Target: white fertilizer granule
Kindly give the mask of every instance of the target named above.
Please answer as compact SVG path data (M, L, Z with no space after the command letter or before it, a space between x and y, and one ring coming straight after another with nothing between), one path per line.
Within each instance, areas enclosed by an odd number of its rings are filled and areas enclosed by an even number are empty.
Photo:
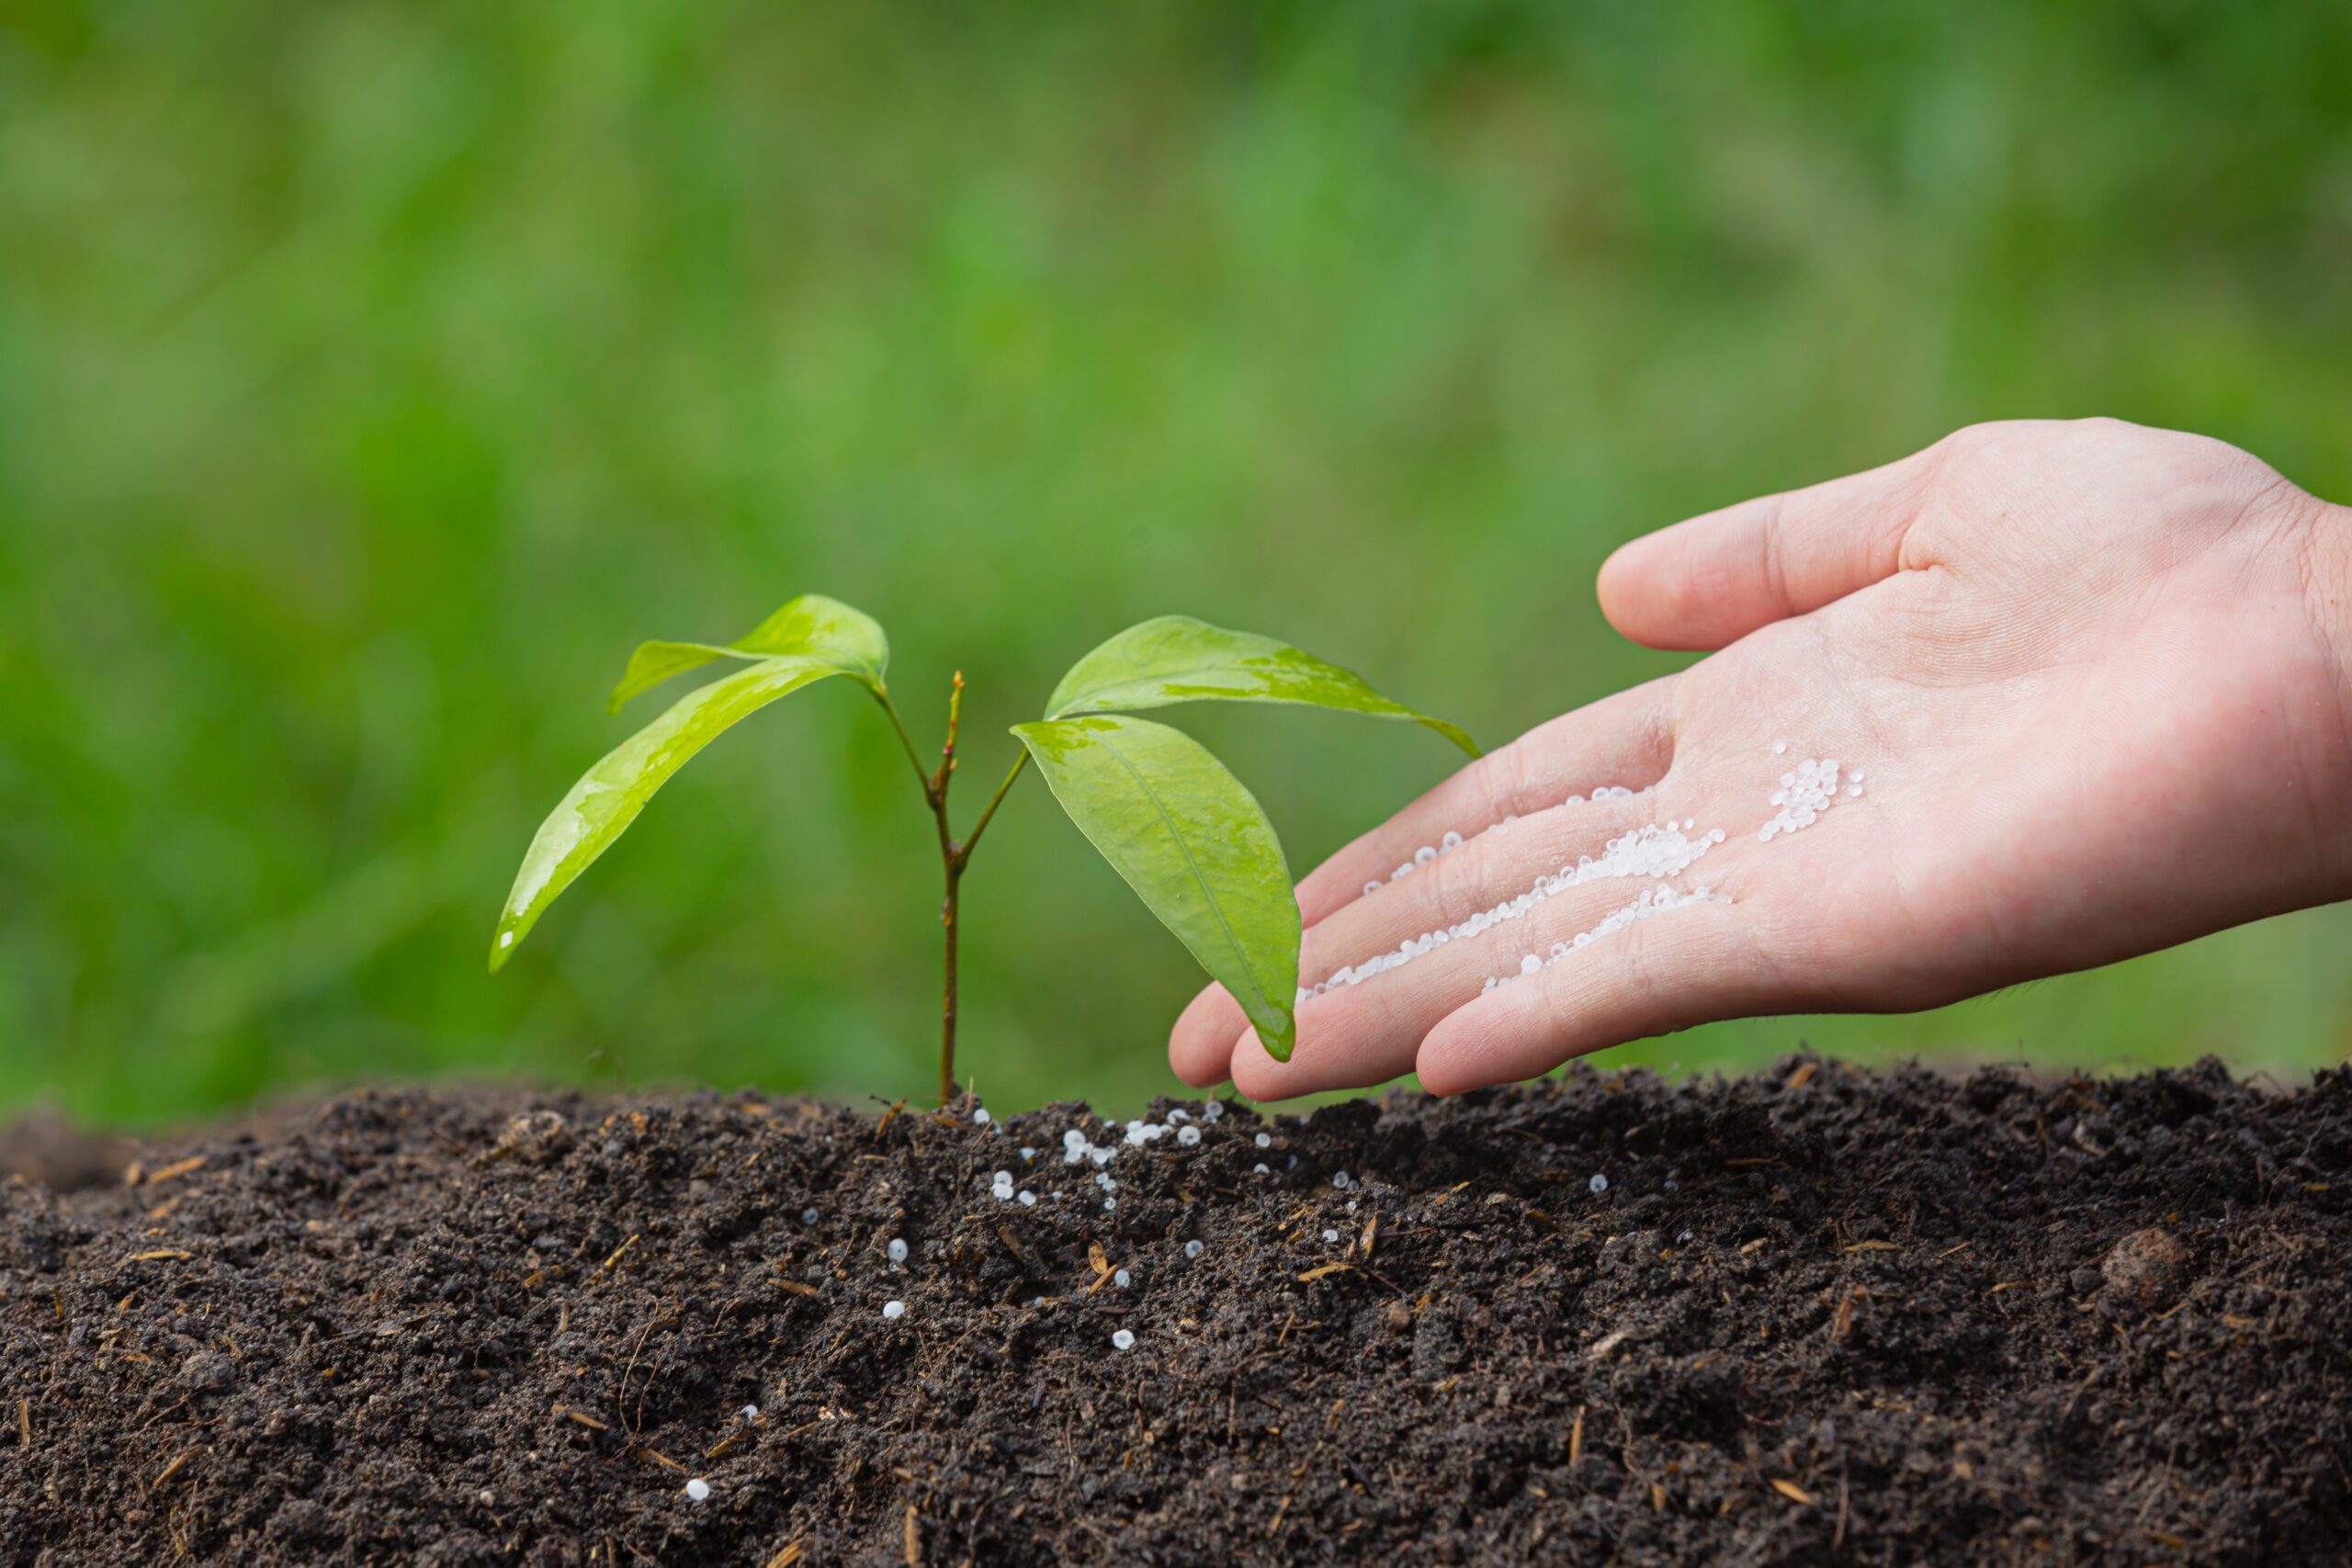
M1781 833L1792 832L1812 824L1835 803L1839 782L1839 766L1836 759L1809 759L1800 763L1793 772L1781 774L1780 786L1770 797L1770 804L1780 808L1777 815L1758 831L1758 842L1768 842Z
M1729 897L1702 886L1687 892L1670 887L1652 888L1636 900L1611 912L1591 930L1578 934L1572 941L1555 943L1547 957L1530 953L1521 959L1517 974L1488 977L1480 994L1555 964L1593 942L1660 913L1698 904L1732 902Z
M892 1300L886 1303L881 1310L885 1320L894 1321L903 1316L907 1309L903 1301Z
M1600 857L1587 856L1535 881L1526 892L1443 930L1425 932L1363 963L1342 968L1312 987L1300 987L1295 999L1299 1003L1389 971L1453 942L1476 936L1505 921L1522 917L1549 899L1573 888L1606 879L1645 877L1661 880L1682 873L1727 837L1721 828L1697 833L1694 818L1644 826L1609 840ZM1613 786L1596 792L1594 799L1630 797L1633 792Z
M1114 1332L1111 1337L1111 1341L1115 1349L1124 1351L1132 1348L1136 1337L1130 1330L1121 1329Z
M687 1496L697 1504L707 1500L711 1495L712 1489L707 1482L704 1478L696 1477L686 1482L684 1489Z

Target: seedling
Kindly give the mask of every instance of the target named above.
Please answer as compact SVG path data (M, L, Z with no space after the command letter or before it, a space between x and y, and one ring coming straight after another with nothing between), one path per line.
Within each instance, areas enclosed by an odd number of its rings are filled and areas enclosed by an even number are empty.
M1131 714L1195 700L1304 705L1420 723L1478 755L1463 729L1381 696L1357 675L1284 643L1175 615L1132 626L1087 654L1065 673L1038 720L1012 727L1023 748L966 836L956 836L948 815L965 682L959 671L950 685L944 739L936 766L927 769L887 686L888 642L880 625L846 604L805 594L730 645L651 641L638 648L610 699L613 711L666 680L724 659L744 666L689 694L595 764L559 804L533 838L496 928L489 964L500 969L551 902L632 823L648 800L681 766L722 732L774 701L832 676L852 678L877 701L905 751L933 821L944 871L944 957L940 1090L943 1104L954 1097L958 888L983 832L1033 759L1062 808L1148 907L1239 1003L1270 1053L1285 1060L1293 1050L1301 922L1283 849L1257 800L1210 752L1178 730Z

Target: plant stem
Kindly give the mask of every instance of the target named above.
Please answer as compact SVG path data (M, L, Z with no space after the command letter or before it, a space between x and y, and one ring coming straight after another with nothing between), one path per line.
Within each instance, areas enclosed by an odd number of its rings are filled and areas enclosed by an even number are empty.
M952 681L946 739L943 746L940 765L928 782L927 792L933 807L943 862L944 891L942 911L944 948L940 1083L940 1103L944 1109L955 1096L954 1061L957 1016L957 925L960 881L968 856L953 837L946 806L956 763L955 750L965 681L959 670Z
M1012 766L988 803L961 847L963 856L967 859L1003 800L1029 761L1029 753L1025 747L1020 750Z
M945 892L942 914L944 937L944 956L939 1102L944 1109L955 1096L955 1053L957 1015L957 919L962 862L951 857L945 867Z
M876 695L890 722L914 771L928 801L933 794L932 781L923 768L910 733L889 696L887 686L876 690Z
M886 690L876 693L913 768L934 821L942 858L944 887L941 915L944 939L941 1051L940 1103L944 1108L955 1096L955 1054L958 1003L958 919L960 883L975 846L1029 759L1024 748L984 808L968 837L959 841L953 835L948 811L949 793L957 762L956 751L965 681L959 670L951 684L946 738L937 770L926 773L909 731Z

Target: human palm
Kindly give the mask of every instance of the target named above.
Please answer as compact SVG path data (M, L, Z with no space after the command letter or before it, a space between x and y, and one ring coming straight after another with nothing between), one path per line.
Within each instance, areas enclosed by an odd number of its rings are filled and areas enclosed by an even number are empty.
M1651 646L1721 650L1688 670L1552 720L1454 775L1305 879L1302 981L1311 988L1347 966L1378 971L1302 998L1292 1060L1272 1060L1221 988L1205 990L1177 1021L1170 1054L1179 1077L1271 1099L1418 1073L1438 1093L1529 1077L1584 1052L1721 1018L1793 1011L1912 1010L2123 957L2352 892L2352 694L2332 590L2352 524L2237 449L2199 437L2094 421L1976 426L1888 468L1701 517L1627 546L1602 570L1600 596L1618 629ZM1461 845L1395 874L1454 832Z

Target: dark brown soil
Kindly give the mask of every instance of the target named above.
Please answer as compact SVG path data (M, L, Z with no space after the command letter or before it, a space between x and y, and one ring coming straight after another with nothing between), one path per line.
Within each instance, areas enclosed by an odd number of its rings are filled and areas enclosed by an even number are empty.
M1060 1153L1072 1106L1009 1118L1010 1125L742 1099L518 1104L419 1092L342 1099L295 1128L147 1156L132 1178L62 1195L17 1179L0 1201L0 1562L22 1564L1049 1562L2342 1562L2352 1534L2352 1073L2285 1095L2233 1084L2218 1066L2107 1082L1872 1075L1804 1059L1750 1081L1679 1086L1604 1072L1442 1103L1406 1096L1267 1123L1237 1106L1192 1147L1168 1137L1112 1162L1117 1204ZM990 1196L1000 1168L1042 1198L1033 1208Z

